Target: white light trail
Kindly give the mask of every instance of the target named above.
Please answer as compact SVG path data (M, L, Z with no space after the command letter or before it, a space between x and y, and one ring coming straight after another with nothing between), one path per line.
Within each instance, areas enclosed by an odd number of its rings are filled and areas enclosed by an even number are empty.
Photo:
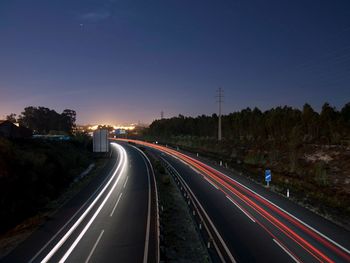
M88 228L92 223L115 188L121 177L120 175L124 170L126 166L127 162L127 156L126 152L123 147L115 143L112 143L112 146L116 147L117 150L121 156L117 167L110 179L105 186L91 204L79 218L75 223L50 251L41 262L44 263L48 262L56 252L57 252L70 236L76 228L77 228L94 206L96 203L104 193L108 187L112 182L116 176L119 170L119 177L118 177L110 191L107 195L88 223L75 241L63 257L60 262L64 262L64 261L69 255L81 238L84 235ZM119 167L122 167L121 171Z

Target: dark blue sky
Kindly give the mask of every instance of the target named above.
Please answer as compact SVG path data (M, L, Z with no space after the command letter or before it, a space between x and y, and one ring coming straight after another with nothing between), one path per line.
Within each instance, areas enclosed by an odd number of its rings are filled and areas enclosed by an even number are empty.
M212 0L157 0L153 1L135 0L58 0L32 1L0 0L0 118L12 112L19 113L26 105L45 106L61 111L65 108L75 109L78 114L78 123L108 123L150 122L160 115L162 109L167 117L180 114L188 115L211 114L216 111L215 90L221 85L225 92L224 112L228 113L249 106L264 109L284 104L300 107L307 101L318 110L326 100L338 108L350 100L350 1L280 0Z

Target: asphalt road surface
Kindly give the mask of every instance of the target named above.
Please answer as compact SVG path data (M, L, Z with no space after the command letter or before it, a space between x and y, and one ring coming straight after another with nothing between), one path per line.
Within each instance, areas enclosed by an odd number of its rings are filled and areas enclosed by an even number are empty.
M112 154L111 159L103 174L96 176L92 182L76 196L66 204L46 223L41 227L30 237L4 258L1 262L131 262L157 262L159 257L156 212L154 177L152 167L144 154L136 148L123 143L111 143Z
M252 182L235 173L211 165L202 160L160 145L136 141L132 142L148 147L161 158L179 174L199 201L211 219L232 257L232 261L241 262L350 262L350 236L349 232L283 197L272 192L267 189Z

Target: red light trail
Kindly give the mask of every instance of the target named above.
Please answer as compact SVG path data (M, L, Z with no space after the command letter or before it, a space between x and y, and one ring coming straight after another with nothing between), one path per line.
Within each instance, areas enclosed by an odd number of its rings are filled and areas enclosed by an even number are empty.
M209 166L195 159L184 154L166 147L136 140L123 140L121 141L126 141L156 149L174 156L198 170L209 180L214 184L228 197L232 194L238 198L279 230L318 260L321 262L334 262L330 257L311 244L297 233L283 223L261 206L261 203L275 212L280 216L289 221L293 226L302 231L310 237L329 249L345 260L350 262L350 255L314 230L298 221L298 220L275 205L271 203L249 189L244 187L237 182ZM277 239L267 228L263 223L258 221L255 219L259 225L275 239ZM235 202L236 205L251 216L248 211ZM293 253L283 245L291 254Z

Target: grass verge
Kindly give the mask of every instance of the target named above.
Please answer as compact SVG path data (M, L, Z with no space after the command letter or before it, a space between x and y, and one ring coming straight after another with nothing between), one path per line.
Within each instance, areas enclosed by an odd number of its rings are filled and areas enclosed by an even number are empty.
M158 159L152 154L148 153L149 156L155 171L160 207L161 243L161 260L165 262L211 262L206 247L201 238L196 225L192 218L187 205L173 179L165 170L161 165Z

